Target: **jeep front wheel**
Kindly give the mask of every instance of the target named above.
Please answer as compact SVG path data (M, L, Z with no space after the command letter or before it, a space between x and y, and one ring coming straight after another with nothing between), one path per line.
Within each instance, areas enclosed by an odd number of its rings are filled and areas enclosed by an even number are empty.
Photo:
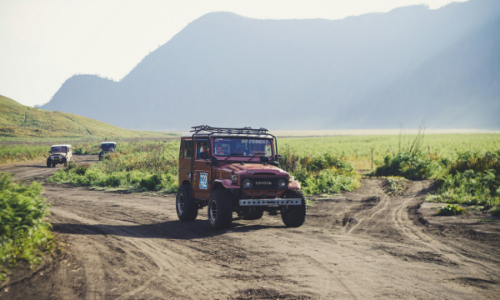
M184 221L194 221L198 214L198 207L196 203L191 199L190 194L190 187L191 186L187 185L180 186L176 196L176 209L179 220Z
M50 159L48 160L47 161L47 167L49 167L50 168L52 164Z
M212 192L209 199L208 206L208 219L213 230L218 230L231 227L232 217L232 202L230 194L225 189L219 189Z
M284 194L285 198L301 198L301 205L297 205L281 206L281 212L283 223L288 227L298 227L304 224L306 213L306 207L304 193L300 190L287 190Z

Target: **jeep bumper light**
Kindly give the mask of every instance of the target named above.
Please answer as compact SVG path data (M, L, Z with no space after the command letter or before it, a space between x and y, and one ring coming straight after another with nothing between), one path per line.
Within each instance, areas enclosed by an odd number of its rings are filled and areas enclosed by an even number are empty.
M252 183L250 179L245 179L244 181L243 179L242 186L244 189L248 189L252 188Z
M231 175L232 183L235 185L239 184L238 183L238 175Z

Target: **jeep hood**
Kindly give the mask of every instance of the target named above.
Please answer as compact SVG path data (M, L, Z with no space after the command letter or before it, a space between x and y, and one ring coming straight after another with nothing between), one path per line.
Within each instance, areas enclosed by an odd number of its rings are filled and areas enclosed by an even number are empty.
M214 167L220 171L225 171L240 175L251 175L255 173L271 173L269 174L288 176L289 174L276 166L252 163L245 164L237 163L219 163Z

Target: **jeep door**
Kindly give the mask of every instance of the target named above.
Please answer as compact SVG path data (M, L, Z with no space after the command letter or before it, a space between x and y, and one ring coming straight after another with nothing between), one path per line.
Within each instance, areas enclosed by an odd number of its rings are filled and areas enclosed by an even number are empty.
M196 139L195 146L194 159L193 190L194 196L193 198L197 199L208 200L211 192L211 180L210 151L210 144L208 139Z
M179 157L179 180L178 182L179 186L191 181L191 177L192 169L191 171L192 163L192 139L182 139L181 141Z

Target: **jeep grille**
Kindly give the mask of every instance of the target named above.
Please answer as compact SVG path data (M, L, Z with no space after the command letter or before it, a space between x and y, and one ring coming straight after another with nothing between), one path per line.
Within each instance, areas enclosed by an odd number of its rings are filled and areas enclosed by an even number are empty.
M250 179L252 182L252 189L260 190L265 189L278 189L278 180L282 178L258 178L252 177L250 178L244 178L246 179Z

